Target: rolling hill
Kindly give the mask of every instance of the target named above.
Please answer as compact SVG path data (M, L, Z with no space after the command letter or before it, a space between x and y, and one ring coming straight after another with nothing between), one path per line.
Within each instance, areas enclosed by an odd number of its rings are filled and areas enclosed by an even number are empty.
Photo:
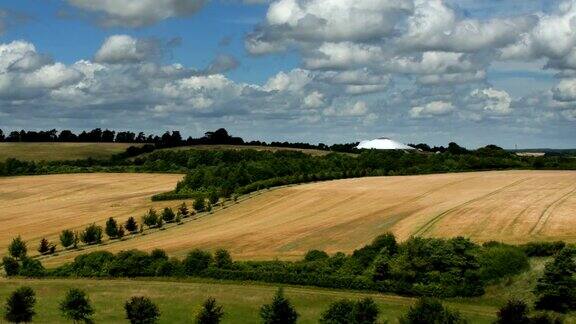
M478 242L495 240L513 243L522 243L534 240L557 240L576 241L575 223L576 199L576 172L564 171L505 171L409 176L360 178L316 183L275 189L258 194L237 204L230 203L213 214L205 214L180 226L172 225L168 229L101 246L90 247L85 249L105 249L116 251L136 248L146 250L161 248L176 256L182 256L194 248L212 249L228 248L236 259L299 259L308 249L322 249L332 253L337 251L350 252L372 240L375 236L390 231L402 240L414 235L443 237L466 236ZM25 235L25 240L36 240L43 235L54 236L64 227L76 227L95 222L103 223L106 217L137 215L152 205L144 196L168 189L180 178L176 175L144 175L89 174L37 177L24 177L0 179L0 199L5 207L0 218L1 249L11 237L18 233ZM44 260L50 265L74 258L75 252L65 252ZM85 195L86 201L78 201L79 183L85 183L95 192ZM27 191L18 188L41 184L40 179L47 181L44 185ZM60 191L54 189L55 183L60 183ZM126 199L137 196L138 202ZM95 177L94 184L86 180ZM93 199L103 194L103 200ZM180 202L169 202L173 207ZM58 207L50 203L58 201Z

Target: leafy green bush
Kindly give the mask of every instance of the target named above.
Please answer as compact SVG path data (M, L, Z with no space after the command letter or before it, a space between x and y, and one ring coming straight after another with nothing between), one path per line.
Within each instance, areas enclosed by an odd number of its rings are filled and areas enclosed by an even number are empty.
M89 245L101 243L103 234L102 233L102 227L94 224L92 224L85 228L85 229L80 235L80 237L81 241Z
M545 257L552 256L556 254L560 251L566 246L565 242L561 241L554 242L530 242L523 245L520 247L523 249L527 256L532 257Z
M359 301L354 301L343 299L332 303L327 310L323 313L319 322L322 324L371 324L376 323L379 312L378 307L374 301L370 298L366 298Z
M183 261L183 266L186 274L191 276L200 274L202 271L206 270L213 261L212 255L208 252L196 249L188 254L186 258Z
M546 264L543 277L538 280L534 293L538 298L535 305L536 309L551 310L561 312L567 312L576 309L576 250L571 248L565 248L556 255L553 261Z
M495 244L484 247L478 254L478 260L480 264L480 277L486 281L491 281L507 277L521 273L529 268L529 262L528 258L521 248L503 244Z
M304 258L304 261L309 262L314 261L325 260L329 258L329 256L326 252L318 250L311 250L307 252Z
M466 322L458 312L446 308L437 300L433 299L423 298L418 301L415 305L411 307L406 315L400 319L400 324L432 324L430 323L439 324L464 324Z
M124 306L126 313L126 317L130 322L132 324L155 324L160 316L160 312L158 307L153 303L151 299L143 296L133 296L130 300L126 302Z

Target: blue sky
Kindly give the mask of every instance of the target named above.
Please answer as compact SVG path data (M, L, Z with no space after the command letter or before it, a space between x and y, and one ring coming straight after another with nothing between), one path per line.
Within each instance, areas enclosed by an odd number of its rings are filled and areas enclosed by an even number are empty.
M425 142L436 145L454 141L473 147L494 143L506 147L576 147L576 25L576 0L564 1L526 0L271 0L155 0L32 0L26 1L0 0L0 129L9 130L24 128L68 128L76 130L97 127L158 132L179 128L184 134L196 136L211 128L225 127L235 134L252 139L322 142L348 142L387 135L404 142Z

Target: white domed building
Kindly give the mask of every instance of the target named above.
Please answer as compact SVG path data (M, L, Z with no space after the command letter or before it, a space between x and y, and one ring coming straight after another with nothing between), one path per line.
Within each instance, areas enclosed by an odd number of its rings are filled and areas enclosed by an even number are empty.
M367 140L360 142L356 149L366 149L387 150L415 150L415 148L409 146L395 141L389 138L384 137L371 140Z

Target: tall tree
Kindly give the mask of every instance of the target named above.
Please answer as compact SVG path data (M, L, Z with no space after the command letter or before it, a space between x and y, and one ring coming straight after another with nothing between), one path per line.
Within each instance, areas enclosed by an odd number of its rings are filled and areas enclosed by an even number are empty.
M30 287L20 287L10 295L6 303L5 308L5 313L4 317L8 322L19 323L26 323L31 322L35 314L34 307L36 302L35 293Z
M167 223L173 222L175 217L175 214L171 208L167 207L163 209L162 215L162 219Z
M11 256L18 259L22 259L26 257L27 251L26 243L25 243L21 237L22 236L17 236L17 237L13 239L8 248L9 252Z
M220 323L222 318L224 315L223 307L217 304L216 300L214 298L210 297L203 303L202 308L198 314L196 318L196 324L216 324Z
M105 228L105 232L106 234L109 238L114 239L118 237L118 224L114 218L112 217L110 217L106 222Z
M75 236L73 231L66 229L68 230L63 230L60 235L60 241L61 245L65 248L69 248L69 247L73 246L74 242L74 236Z
M64 299L60 303L59 308L64 318L70 319L75 323L83 322L88 323L92 323L91 316L95 313L85 292L79 289L75 289L73 288L68 291Z
M138 224L134 217L129 217L126 222L124 227L125 227L126 230L131 233L135 233L138 229Z
M45 254L49 252L50 250L50 245L49 241L45 238L42 238L39 245L38 252L41 254Z
M535 305L537 309L551 310L561 312L565 312L576 309L576 264L575 260L576 252L575 248L565 247L556 256L552 262L546 264L543 277L539 279L534 292L538 298Z
M260 315L262 319L264 324L291 324L296 323L299 316L294 307L291 303L284 295L283 288L279 288L276 293L271 303L262 306L260 310Z
M130 322L132 324L152 324L156 323L160 315L159 308L153 303L151 299L143 296L133 296L130 300L126 302L124 307L126 312L126 317Z

